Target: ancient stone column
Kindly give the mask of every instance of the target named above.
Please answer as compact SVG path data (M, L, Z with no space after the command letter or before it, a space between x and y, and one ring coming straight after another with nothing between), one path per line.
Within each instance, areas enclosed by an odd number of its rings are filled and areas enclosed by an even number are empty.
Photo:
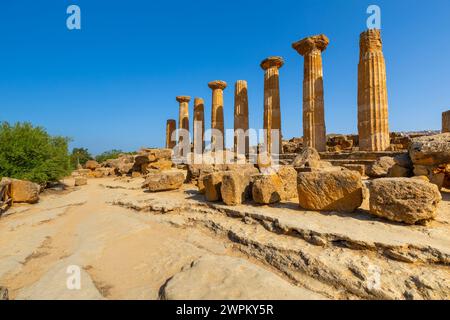
M185 130L189 131L189 113L188 104L190 100L190 96L177 96L176 99L179 103L179 118L178 129L185 129ZM179 132L179 141L180 145L183 140L183 135L182 136Z
M166 125L166 148L172 149L175 147L176 143L176 139L174 135L174 133L176 130L176 120L172 119L168 119ZM173 140L172 138L173 136Z
M442 133L449 132L450 132L450 110L447 111L442 113Z
M243 80L238 80L235 84L235 90L234 113L234 129L235 133L234 140L234 150L237 156L243 156L248 155L249 151L249 137L247 133L249 128L248 109L248 101L247 82Z
M262 61L260 65L263 70L265 70L264 79L264 120L263 127L265 130L265 142L266 149L269 154L276 153L282 153L282 146L281 142L282 138L281 129L280 95L279 88L279 69L283 66L284 62L281 57L269 57ZM277 136L278 144L278 150L274 150L274 142L272 136L272 130L276 130L278 132Z
M195 154L202 154L205 146L204 139L205 124L204 123L204 102L202 98L194 98L194 123L193 130L194 150Z
M358 67L358 119L359 149L365 151L384 151L389 147L390 143L388 120L388 106L385 62L382 50L382 41L379 29L370 29L360 34L360 57Z
M320 152L326 151L326 132L324 110L323 70L322 65L322 58L321 54L326 48L329 43L328 38L324 35L316 35L301 40L292 44L292 46L298 53L304 57L303 99L303 142L305 146L313 147Z
M212 101L211 124L212 131L211 138L211 142L212 150L223 150L225 146L224 143L224 133L225 135L224 126L223 99L223 91L227 85L225 81L217 80L208 83L208 87L212 89Z

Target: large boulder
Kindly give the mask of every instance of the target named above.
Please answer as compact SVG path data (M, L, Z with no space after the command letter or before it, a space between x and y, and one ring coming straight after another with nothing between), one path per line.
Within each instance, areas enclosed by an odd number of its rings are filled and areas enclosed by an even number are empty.
M39 195L41 187L37 184L29 181L23 180L14 179L6 178L2 178L1 182L5 183L9 181L10 185L11 199L12 197L13 202L24 203L29 203L31 204L39 202Z
M371 181L369 185L370 201L370 213L393 221L402 222L410 224L421 223L434 218L436 215L437 206L441 199L441 195L437 186L428 182L419 179L399 178L383 178Z
M444 133L436 135L428 136L424 136L416 138L413 138L409 148L410 157L414 165L435 166L442 164L450 163L450 133Z
M361 176L358 172L345 169L343 170L317 171L315 172L299 172L297 179L297 187L299 202L300 206L305 209L323 211L332 211L351 212L358 208L362 203L363 199L363 186Z
M293 166L286 165L284 166L280 166L278 169L277 173L280 178L282 182L283 187L282 200L289 200L297 197L297 172Z
M99 163L97 161L93 160L88 160L85 164L85 168L90 170L94 170L99 167L100 167Z
M191 183L198 183L199 180L202 175L212 173L214 170L214 166L210 164L189 164L187 167L187 173L186 182Z
M374 162L370 168L367 173L369 177L376 178L384 177L388 176L389 171L396 163L393 157L383 156L378 159Z
M255 177L252 187L252 195L253 199L256 203L263 204L270 204L275 203L280 201L284 192L283 185L282 181L278 175L274 174L264 174Z
M173 190L179 189L182 185L185 179L184 173L180 172L165 172L161 173L157 173L149 174L146 179L141 188L146 188L151 192L155 192Z
M204 191L206 200L211 202L215 201L219 201L222 199L221 194L221 190L222 180L224 173L225 172L213 172L213 173L205 175L203 178Z
M228 205L237 205L242 203L251 196L251 191L252 175L246 174L244 172L234 171L229 171L224 173L222 177L221 190L221 196L224 203Z

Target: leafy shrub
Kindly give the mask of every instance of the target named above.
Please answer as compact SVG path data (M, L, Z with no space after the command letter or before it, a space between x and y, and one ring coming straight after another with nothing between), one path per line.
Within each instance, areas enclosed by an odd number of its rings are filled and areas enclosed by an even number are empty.
M125 154L126 153L121 150L114 149L107 151L106 151L96 156L95 159L98 163L101 163L109 159L117 159L121 154Z
M34 127L29 123L18 123L11 125L4 121L0 126L0 176L29 180L41 184L51 181L57 181L70 173L70 158L68 152L68 148L69 138L58 136L50 136L43 127Z
M72 152L70 156L70 160L72 168L75 169L77 168L78 164L83 165L89 160L92 160L93 158L89 152L88 149L84 148L73 148Z

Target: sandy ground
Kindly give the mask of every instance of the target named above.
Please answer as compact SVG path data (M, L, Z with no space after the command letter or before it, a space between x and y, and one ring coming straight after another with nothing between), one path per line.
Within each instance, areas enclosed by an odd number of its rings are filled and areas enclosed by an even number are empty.
M0 285L8 288L12 299L242 299L441 299L450 297L450 195L444 192L437 220L428 226L409 226L389 223L372 217L364 212L364 206L354 215L300 211L293 201L274 206L257 207L251 204L234 207L205 203L192 186L184 186L183 190L151 194L140 189L141 179L90 179L87 186L71 187L65 192L46 192L38 204L16 206L0 219ZM67 282L71 277L71 267L80 271L81 289L68 289ZM73 185L73 180L66 179L67 185Z

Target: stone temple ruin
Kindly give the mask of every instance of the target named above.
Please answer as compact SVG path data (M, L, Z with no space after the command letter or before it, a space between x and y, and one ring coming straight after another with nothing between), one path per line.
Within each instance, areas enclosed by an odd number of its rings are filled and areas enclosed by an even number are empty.
M207 248L208 254L193 261L191 252L167 253L152 260L163 261L163 269L185 258L188 263L180 272L166 275L155 292L165 298L246 298L268 297L299 298L278 285L285 280L315 293L307 296L334 299L450 299L449 265L450 260L450 110L442 113L442 132L389 133L386 73L379 30L368 30L360 34L360 56L358 66L357 118L358 134L326 134L322 55L330 40L324 35L316 35L294 42L291 47L304 57L303 91L303 137L283 141L279 81L281 67L287 68L282 57L271 56L261 61L260 66L264 72L263 145L250 146L249 127L248 83L241 79L234 84L234 138L232 151L225 148L224 98L227 82L220 80L211 81L211 150L205 146L205 100L199 97L176 96L179 107L178 121L170 118L166 125L165 149L147 148L98 163L92 160L73 172L68 181L73 187L73 206L79 206L91 224L93 215L101 213L100 227L116 215L120 226L132 216L133 223L124 224L145 243L146 250L132 242L139 253L153 251L146 246L154 233L140 234L145 228L140 221L152 222L152 232L161 228L177 228L166 241L158 238L155 242L159 252L166 252L168 241L177 248L183 244L172 237L179 233L189 233L189 237L203 236L181 248ZM0 182L0 214L16 203L43 205L45 214L51 200L60 209L60 198L47 197L39 204L40 186L30 182L3 178ZM243 272L224 251L212 259L210 253L218 249L227 251L236 250L284 276L275 280L263 291L255 272ZM217 273L223 290L210 290ZM380 286L372 282L374 269L382 278ZM94 203L80 204L80 196L88 202L94 198L91 192L98 192ZM189 119L189 104L193 101L193 119ZM117 238L121 244L129 237L121 235ZM141 217L127 210L147 213ZM92 230L97 238L97 228L79 228ZM93 205L105 209L92 211ZM10 208L10 213L22 208Z

